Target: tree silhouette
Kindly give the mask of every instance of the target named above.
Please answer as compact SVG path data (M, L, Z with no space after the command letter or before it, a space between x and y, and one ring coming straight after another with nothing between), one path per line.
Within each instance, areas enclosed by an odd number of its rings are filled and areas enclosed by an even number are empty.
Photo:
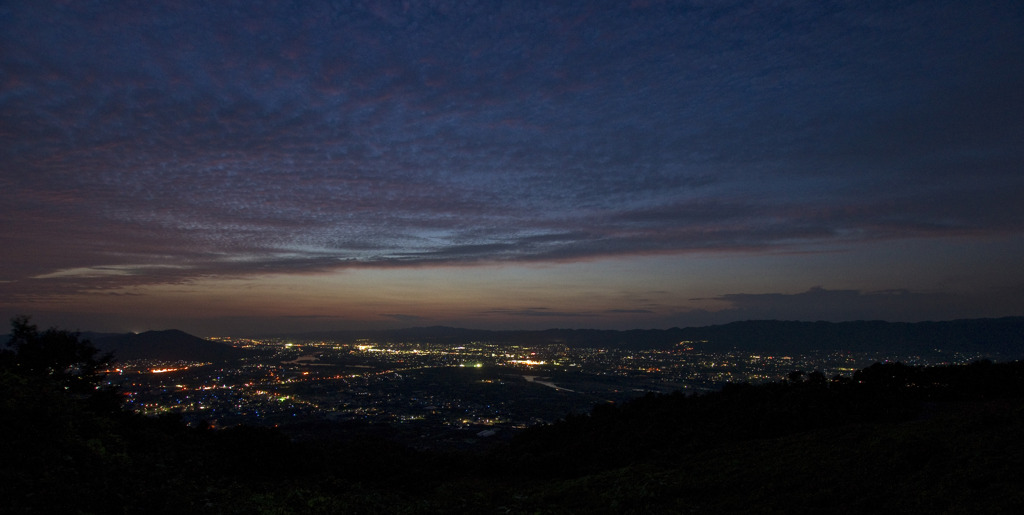
M78 333L52 328L40 332L27 316L19 316L11 319L12 329L7 345L14 351L5 351L4 359L0 360L5 367L17 374L33 378L43 378L56 382L65 389L75 393L95 393L104 377L103 370L114 362L113 355L109 353L103 354L87 340L81 340Z

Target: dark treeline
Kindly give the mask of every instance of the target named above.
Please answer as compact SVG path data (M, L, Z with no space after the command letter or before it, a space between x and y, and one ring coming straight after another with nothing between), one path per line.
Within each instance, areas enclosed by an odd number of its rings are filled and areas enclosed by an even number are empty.
M324 439L293 441L276 430L241 426L229 429L189 428L174 417L145 418L119 409L115 392L97 388L100 366L108 359L71 332L39 331L24 319L16 320L10 347L0 354L0 431L0 508L11 513L650 513L867 513L1017 513L1024 505L1024 490L1018 478L1024 462L1024 364L1017 362L935 367L876 364L845 378L795 370L785 381L759 385L731 384L718 393L650 395L619 405L599 404L587 415L570 416L557 423L524 430L506 445L475 453L414 451L389 439L389 428L358 424L339 425Z
M960 402L983 402L994 399L1024 399L1024 362L1000 364L983 361L964 366L912 367L898 363L876 364L854 373L852 378L838 376L830 379L817 372L793 371L787 380L759 385L727 384L721 391L697 395L673 394L650 394L620 405L606 404L596 406L589 415L571 415L556 424L534 428L519 435L507 452L526 467L557 475L571 475L647 461L669 463L682 458L695 450L725 443L782 437L808 431L858 424L898 423L918 419L937 406Z

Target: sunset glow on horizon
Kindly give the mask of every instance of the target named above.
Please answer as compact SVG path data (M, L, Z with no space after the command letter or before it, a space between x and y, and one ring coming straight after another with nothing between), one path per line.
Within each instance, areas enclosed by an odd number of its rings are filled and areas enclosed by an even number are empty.
M1024 50L1024 6L1019 2L892 2L883 9L847 1L769 4L759 2L457 3L324 2L290 6L274 2L146 3L85 1L68 3L13 2L0 7L0 315L30 314L38 325L105 332L176 328L204 336L441 325L501 329L565 327L621 329L703 325L748 319L912 321L1024 315Z

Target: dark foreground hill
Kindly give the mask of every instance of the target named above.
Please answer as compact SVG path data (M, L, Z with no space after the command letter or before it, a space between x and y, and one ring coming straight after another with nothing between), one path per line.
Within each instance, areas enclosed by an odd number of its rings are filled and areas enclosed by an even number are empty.
M113 334L90 334L84 335L98 348L104 352L113 352L117 360L149 359L165 361L186 361L209 362L225 361L245 356L246 352L226 344L203 339L178 330L165 330L137 333Z
M246 427L218 430L186 427L173 418L147 418L120 411L50 384L44 377L20 375L16 368L0 368L0 385L5 393L0 403L0 507L12 513L739 513L1018 513L1024 506L1024 441L1024 363L979 364L928 368L876 364L846 379L793 373L787 381L762 385L732 385L719 392L701 395L651 395L620 405L599 405L589 414L522 431L511 443L479 455L415 451L389 440L387 429L358 424L341 425L328 440L294 442L275 430Z

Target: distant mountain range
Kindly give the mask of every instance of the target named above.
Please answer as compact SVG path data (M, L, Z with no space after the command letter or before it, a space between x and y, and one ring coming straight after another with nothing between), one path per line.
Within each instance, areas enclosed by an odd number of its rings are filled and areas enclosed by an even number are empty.
M995 319L969 319L937 322L895 323L879 321L859 321L835 323L822 322L768 321L749 321L699 328L679 329L677 333L681 340L697 341L693 347L717 350L743 349L761 352L765 351L794 353L815 350L833 350L912 353L927 354L938 350L944 352L991 353L1024 357L1024 317L1008 317Z
M683 342L697 351L722 352L739 350L762 353L797 354L818 351L886 352L898 354L930 355L953 352L972 353L1016 359L1024 357L1024 316L988 319L970 319L935 322L901 323L878 321L828 322L810 322L767 320L734 322L728 324L700 327L639 330L553 329L535 331L495 331L436 326L391 330L318 332L291 336L300 339L328 339L351 343L363 338L381 342L430 342L444 344L462 344L473 340L515 345L564 345L570 347L616 348L634 350L675 348ZM113 351L118 360L149 359L172 361L225 361L251 355L251 351L204 339L174 329L139 333L82 333L81 338L87 339L104 352Z
M137 359L151 359L165 361L198 361L211 362L231 360L248 355L247 351L224 344L200 338L181 331L168 330L118 334L100 333L82 333L81 338L90 340L92 344L104 352L113 352L116 359L122 361Z
M349 331L303 334L303 338L320 338L350 341L365 338L387 341L430 341L438 343L456 343L474 341L530 345L560 344L572 347L592 347L634 349L669 349L685 342L696 350L720 352L734 350L775 353L801 353L811 351L834 350L928 354L936 351L949 352L984 353L1024 357L1024 316L988 319L969 319L935 322L902 323L878 321L826 322L779 321L775 320L745 321L702 327L641 330L552 329L539 331L497 331L464 329L438 326L379 331Z

